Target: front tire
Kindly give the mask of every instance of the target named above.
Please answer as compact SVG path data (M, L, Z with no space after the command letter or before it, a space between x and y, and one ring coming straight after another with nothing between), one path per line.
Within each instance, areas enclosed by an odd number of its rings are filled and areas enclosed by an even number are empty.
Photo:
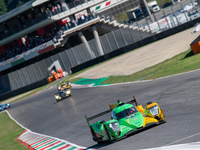
M108 137L108 141L111 142L112 142L111 137L106 126L104 125L105 130Z
M95 133L92 127L90 127L91 129L92 134L93 138L93 140L97 142L97 144L101 144L101 141L98 140L98 138Z

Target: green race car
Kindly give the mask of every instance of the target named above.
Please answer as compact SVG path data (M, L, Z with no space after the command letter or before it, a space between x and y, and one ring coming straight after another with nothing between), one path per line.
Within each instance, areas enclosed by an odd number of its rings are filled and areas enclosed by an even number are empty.
M145 109L141 106L143 105L138 105L136 100L134 96L133 95L133 100L130 101L126 103L118 101L118 103L113 105L110 105L110 109L108 110L93 116L89 117L89 118L85 115L86 120L90 129L94 141L95 141L99 144L103 141L113 141L121 139L127 137L127 135L137 132L152 126L155 125L160 124L165 122L163 113L164 113L160 108L158 104L154 102L155 103L149 102L148 101L147 106ZM111 113L111 120L107 121L102 120L92 124L88 122L92 120L108 113ZM133 105L134 102L136 106Z

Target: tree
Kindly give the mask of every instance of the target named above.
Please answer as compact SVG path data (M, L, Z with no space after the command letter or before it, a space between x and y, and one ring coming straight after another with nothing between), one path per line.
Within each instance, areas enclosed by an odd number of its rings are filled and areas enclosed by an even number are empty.
M0 15L1 15L7 12L7 7L4 1L5 0L0 0Z
M17 5L15 6L18 7L23 4L25 3L19 0Z

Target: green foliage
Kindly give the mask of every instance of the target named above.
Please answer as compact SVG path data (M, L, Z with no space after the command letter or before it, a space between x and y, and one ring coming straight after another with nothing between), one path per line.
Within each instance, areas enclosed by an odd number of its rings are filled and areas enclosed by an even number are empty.
M19 0L17 5L15 6L18 7L24 4L24 2L20 0Z
M124 21L128 21L129 19L126 12L122 12L124 13L119 14L114 17L117 21L117 22L122 23L124 23Z
M7 113L4 112L0 114L0 121L1 119L0 128L0 149L3 150L28 150L28 148L17 141L17 137L21 134L23 133L24 129L23 129L17 125L14 121L11 120L7 114Z
M0 15L1 15L7 12L7 7L4 1L5 0L0 0Z
M169 0L156 0L159 6L164 5L166 3L171 3L173 1ZM154 1L155 1L155 0L151 0L147 2Z
M27 2L31 0L0 0L0 15L1 15L13 9L15 9L15 8L20 6L21 5L22 5Z

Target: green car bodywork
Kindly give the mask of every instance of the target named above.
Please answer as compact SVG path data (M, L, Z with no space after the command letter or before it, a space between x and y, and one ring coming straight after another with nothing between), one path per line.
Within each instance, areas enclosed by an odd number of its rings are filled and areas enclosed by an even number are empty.
M101 143L103 141L112 141L124 138L128 135L133 133L136 131L142 130L149 126L162 123L164 122L164 117L163 112L160 108L157 103L148 103L147 108L143 109L142 105L136 106L132 105L131 103L137 103L135 99L127 103L122 102L118 102L114 109L111 109L94 116L87 118L87 116L85 116L89 127L93 137L93 140L97 142L97 143ZM111 120L107 121L101 120L103 121L98 121L95 123L91 124L88 122L98 117L111 112Z

